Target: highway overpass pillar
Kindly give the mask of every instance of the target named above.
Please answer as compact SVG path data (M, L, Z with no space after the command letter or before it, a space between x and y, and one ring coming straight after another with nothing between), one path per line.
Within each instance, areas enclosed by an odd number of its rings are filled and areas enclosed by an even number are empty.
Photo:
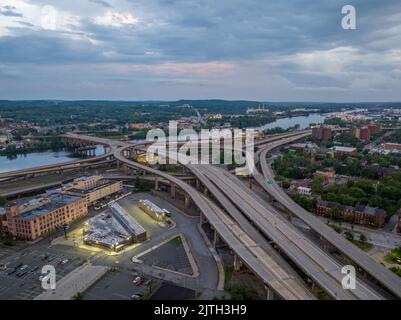
M207 195L208 195L208 190L205 186L204 190L204 194Z
M171 184L171 196L174 200L175 198L175 193L176 189L175 191L175 185Z
M224 245L224 243L216 230L214 230L213 241L213 246L215 247Z
M198 180L197 178L195 184L196 182L196 188L199 189L201 185L199 178Z
M201 211L199 217L200 215L200 223L201 227L205 222L205 219L203 214L202 213Z
M249 184L249 188L252 189L252 178L250 175L248 181Z
M312 291L313 295L317 297L319 289L319 288L314 281L313 283L312 281Z
M234 255L234 271L240 271L240 270L242 263L240 259L239 259L237 255Z
M183 196L185 197L185 208L188 208L189 207L190 199L188 195Z
M159 189L159 183L157 175L155 178L155 187L154 187L157 192Z
M266 294L266 299L269 300L274 300L274 292L266 285L265 284Z

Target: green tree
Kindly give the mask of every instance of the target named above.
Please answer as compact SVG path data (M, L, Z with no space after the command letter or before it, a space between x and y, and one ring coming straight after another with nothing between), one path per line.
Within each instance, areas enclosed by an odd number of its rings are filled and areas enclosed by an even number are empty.
M0 206L4 206L7 202L7 201L4 197L0 196Z

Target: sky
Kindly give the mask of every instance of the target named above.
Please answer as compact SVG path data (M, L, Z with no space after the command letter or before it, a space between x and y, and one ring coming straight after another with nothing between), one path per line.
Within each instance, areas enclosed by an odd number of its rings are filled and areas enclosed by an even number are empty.
M47 0L0 0L0 99L96 99L117 100L242 99L265 101L321 101L344 102L377 101L401 101L401 4L399 0L279 0ZM356 30L342 29L342 7L348 3L356 8Z

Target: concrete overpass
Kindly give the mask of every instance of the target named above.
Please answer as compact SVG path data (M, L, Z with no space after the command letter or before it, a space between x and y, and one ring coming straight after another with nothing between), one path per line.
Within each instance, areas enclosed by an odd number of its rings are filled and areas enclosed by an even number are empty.
M321 272L322 266L319 265L319 261L323 254L314 248L311 249L312 254L315 255L314 262L310 262L310 255L303 253L292 244L292 247L287 245L286 252L290 254L298 257L298 266L304 266L309 263L309 269L304 271L313 277L315 277L314 281L324 288L325 291L329 293L332 297L342 299L350 299L354 298L367 299L382 298L368 288L364 287L354 296L343 292L343 290L338 287L339 271L339 265L335 266L331 265L332 270L332 274L323 276L325 269L333 262L328 260L328 263ZM178 183L175 178L167 174L129 160L125 158L124 153L127 154L127 150L136 146L132 145L130 146L123 146L114 152L114 157L120 162L131 167L151 173L164 178L172 183L172 189L176 185L184 189L189 187L184 183L185 186L181 186L182 181ZM260 145L264 143L279 144L286 143L310 135L310 131L301 131L303 132L291 133L283 135L278 135L268 139L265 139ZM247 214L249 219L256 219L255 213L253 212L254 208L250 208L259 200L251 199L247 201L248 202L243 202L241 210L246 214ZM239 188L231 181L223 187L220 184L220 190L231 186L231 187ZM239 195L233 193L228 196L234 204ZM257 226L261 229L266 228L266 221L264 222L259 220L259 225ZM280 225L283 230L288 227L288 223L284 223L280 222ZM206 203L197 203L194 201L203 213L202 207ZM290 241L281 238L280 244L285 244ZM192 189L188 194L193 200L197 198L192 195ZM290 240L294 243L299 240L295 234L295 239ZM274 230L270 230L268 234L272 237ZM219 194L218 198L222 201L226 201ZM270 219L277 219L277 214L275 217L271 216ZM210 177L212 181L217 179L214 177ZM310 243L305 243L305 246L309 247ZM211 217L210 220L214 221L215 217ZM281 232L284 234L289 230L286 230ZM262 215L262 211L259 211L259 216ZM280 239L276 232L275 236ZM296 251L291 253L290 253L292 249ZM225 181L224 177L221 181ZM244 193L240 196L244 197ZM321 275L318 277L314 276L316 275ZM200 176L199 171L197 176ZM221 215L222 211L218 214ZM208 212L208 213L210 217L210 212ZM207 214L203 214L207 217ZM237 218L238 220L238 213Z
M401 279L396 275L383 266L376 262L363 251L347 240L321 221L311 213L307 211L290 198L280 186L275 183L268 183L275 177L272 169L266 158L267 153L277 148L305 137L307 134L300 134L300 135L276 141L260 149L257 154L260 160L261 174L257 172L253 176L260 186L289 211L301 220L325 240L355 263L374 279L398 298L401 298Z
M334 299L348 300L351 299L362 299L366 300L379 299L384 298L362 282L358 280L358 287L354 290L343 290L341 283L343 276L341 272L342 266L311 241L283 217L278 211L268 204L236 177L224 170L210 165L192 165L188 167L194 172L197 177L200 173L210 179L206 183L207 187L211 189L210 193L223 205L227 211L231 213L232 209L226 204L226 200L213 190L211 186L213 184L261 231L286 257L292 261L316 284Z
M301 283L295 279L289 276L287 272L276 263L274 259L263 250L259 246L246 232L223 211L198 191L179 179L166 173L138 163L125 158L123 151L131 147L122 147L115 151L114 156L117 160L127 166L138 170L142 170L169 181L172 186L172 195L175 187L181 188L192 200L199 209L201 213L210 223L223 241L234 251L235 255L257 275L258 275L268 288L268 294L271 298L273 293L280 298L292 300L295 299L309 300L314 298L310 291ZM240 263L237 259L236 264Z

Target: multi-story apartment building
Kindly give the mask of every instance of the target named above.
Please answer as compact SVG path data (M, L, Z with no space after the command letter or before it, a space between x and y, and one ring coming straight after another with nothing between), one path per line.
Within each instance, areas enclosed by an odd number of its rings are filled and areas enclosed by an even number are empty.
M3 220L3 231L17 238L31 240L35 240L56 230L62 225L69 224L78 219L86 215L88 212L86 200L84 197L76 196L60 193L56 193L34 199L22 204L13 203L6 207L5 224Z
M332 129L329 127L328 127L321 125L322 126L312 128L312 137L316 139L323 140L330 140L332 137Z
M380 132L381 128L381 126L379 122L374 122L370 124L369 124L368 128L369 128L371 134L375 134Z
M113 181L104 179L102 176L84 176L74 180L74 182L64 187L67 194L74 195L84 196L86 198L88 206L89 206L98 200L121 191L123 189L123 185L122 181Z
M380 123L375 122L360 128L356 127L352 128L351 133L353 135L357 138L362 141L368 141L370 140L372 135L380 132L381 128Z

